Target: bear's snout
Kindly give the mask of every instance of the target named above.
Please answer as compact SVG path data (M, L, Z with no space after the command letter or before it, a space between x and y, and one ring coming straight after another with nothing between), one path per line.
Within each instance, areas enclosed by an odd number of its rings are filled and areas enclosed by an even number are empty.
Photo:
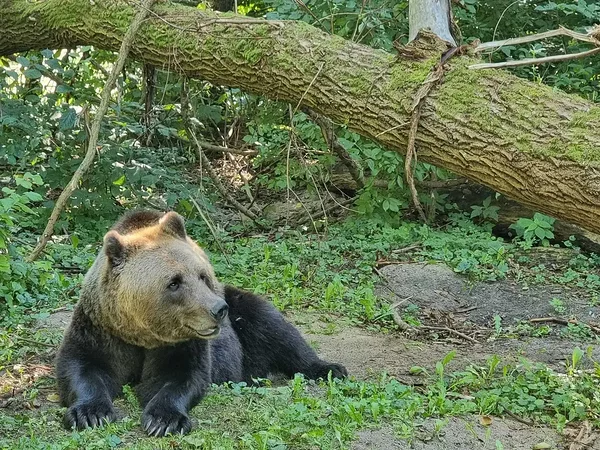
M210 309L210 315L219 323L223 320L224 320L228 313L229 308L226 302L222 301L221 301L217 303Z

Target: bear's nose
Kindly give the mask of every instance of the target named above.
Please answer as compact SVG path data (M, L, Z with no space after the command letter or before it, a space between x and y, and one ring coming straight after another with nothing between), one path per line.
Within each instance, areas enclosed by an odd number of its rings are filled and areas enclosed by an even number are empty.
M215 305L210 311L211 316L217 321L222 321L226 316L228 312L228 307L227 303L223 302L220 302Z

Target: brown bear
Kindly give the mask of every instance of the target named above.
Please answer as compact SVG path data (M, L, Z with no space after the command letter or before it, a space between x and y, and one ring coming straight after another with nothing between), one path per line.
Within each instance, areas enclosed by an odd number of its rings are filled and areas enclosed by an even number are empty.
M94 427L116 418L112 402L126 383L134 383L143 408L142 426L150 436L163 436L169 433L188 433L192 427L187 413L202 399L211 383L251 381L277 373L291 377L298 372L309 378L344 377L348 374L344 366L321 360L293 326L268 302L248 292L220 284L206 254L187 236L183 218L175 212L134 211L122 217L105 236L103 248L85 277L79 301L58 353L56 367L59 392L62 404L68 408L63 419L67 428Z

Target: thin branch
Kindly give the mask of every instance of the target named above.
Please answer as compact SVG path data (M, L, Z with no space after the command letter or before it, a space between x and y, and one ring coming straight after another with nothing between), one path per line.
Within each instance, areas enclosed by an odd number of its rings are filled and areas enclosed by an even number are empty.
M192 128L189 118L188 110L189 106L188 88L187 83L187 78L184 76L181 91L181 114L183 126L187 135L187 141L193 145L200 164L201 170L205 168L214 184L217 189L223 197L227 201L241 213L253 220L257 225L262 226L258 221L258 216L253 212L237 201L233 197L222 183L219 177L205 153L203 149L203 145L198 139Z
M216 145L202 140L197 140L205 151L206 150L223 153L228 153L240 155L245 156L255 156L259 154L259 151L257 150L238 148L225 147ZM191 144L190 140L184 136L178 136L177 134L176 138L188 145Z
M296 112L303 101L305 96L307 93L311 88L323 69L325 64L323 61L318 69L317 73L315 75L303 93L293 111L292 116L295 115Z
M27 338L19 336L20 335L14 335L13 338L15 340L34 345L43 346L49 348L56 348L56 344L48 343Z
M186 125L186 132L195 145L196 153L202 164L203 168L205 168L214 184L217 189L224 198L241 213L243 214L255 222L259 220L258 216L236 200L228 191L226 187L222 184L219 177L205 153L202 146L198 140L194 132Z
M498 63L482 63L468 66L469 69L483 69L496 68L515 67L529 65L536 65L551 62L559 62L573 60L591 56L600 53L600 47L586 51L572 54L558 55L540 58L529 58L521 60L509 61Z
M47 243L52 236L54 231L54 227L69 199L72 194L78 186L83 176L88 170L92 164L96 151L97 143L102 120L108 109L112 89L114 88L117 79L123 68L136 34L148 14L148 11L152 6L156 0L143 0L141 7L134 18L122 41L117 61L105 85L102 93L99 107L93 121L87 151L83 160L71 179L57 200L48 222L39 242L27 259L29 262L34 261L44 249Z
M596 46L600 46L600 41L594 37L593 37L591 33L585 34L575 32L563 27L559 27L558 29L530 35L526 36L497 41L492 41L479 44L473 51L477 53L490 49L521 44L558 36L568 36L574 39L594 44Z
M312 12L302 0L294 0L297 5L301 8L305 10L306 12L312 16L312 18L316 20L317 21L319 20L317 16Z
M479 343L477 340L459 331L449 327L445 326L443 327L422 325L418 327L420 329L436 331L443 331L451 333L456 335L464 339L474 343Z
M361 169L345 148L340 144L334 132L333 122L329 119L306 107L306 112L309 116L320 128L324 139L329 148L334 151L348 170L359 189L363 188L365 184L363 175Z
M413 203L419 214L423 222L427 222L426 216L419 200L414 178L412 162L414 158L415 166L417 157L415 145L418 126L421 114L421 107L424 100L441 79L444 71L443 64L439 63L429 75L417 92L413 101L411 119L408 140L407 152L405 158L405 177L411 193Z
M227 253L223 247L220 240L218 235L210 220L206 216L197 202L193 197L190 197L190 200L197 210L203 220L209 229L221 251L221 253L224 257L228 265L231 266L231 262L228 257Z
M218 152L225 153L229 153L241 155L246 156L253 156L258 155L259 152L256 150L247 150L225 147L219 146L203 141L199 141L199 142L203 149Z
M568 320L557 317L542 317L540 318L533 318L528 321L531 323L541 323L546 322L555 323L561 325L570 325L568 324L577 325L582 325L586 326L596 333L600 335L600 327L573 319Z

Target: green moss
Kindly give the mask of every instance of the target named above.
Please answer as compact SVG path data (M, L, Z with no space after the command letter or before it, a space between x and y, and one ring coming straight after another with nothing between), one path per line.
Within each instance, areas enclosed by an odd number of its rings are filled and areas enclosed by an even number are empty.
M576 113L570 121L566 121L564 117L572 107L564 108L567 104L584 108L586 102L576 97L569 96L546 85L520 81L506 71L494 71L492 76L488 70L472 70L467 67L474 61L466 58L452 62L452 70L446 74L445 80L436 93L436 111L439 117L455 121L458 117L473 123L483 131L489 133L490 142L497 142L504 146L512 144L514 149L539 156L572 160L585 164L595 164L600 162L600 150L589 138L590 130L600 129L600 107L592 107L585 111ZM538 130L545 130L555 136L543 136ZM531 114L525 114L536 104L540 106Z
M394 91L398 91L416 90L421 86L437 62L438 58L437 57L419 62L408 62L404 61L393 64L391 68L388 89Z
M571 120L570 124L570 128L575 129L585 130L596 129L600 129L600 107L596 106L591 106L588 111L579 112L575 114Z

